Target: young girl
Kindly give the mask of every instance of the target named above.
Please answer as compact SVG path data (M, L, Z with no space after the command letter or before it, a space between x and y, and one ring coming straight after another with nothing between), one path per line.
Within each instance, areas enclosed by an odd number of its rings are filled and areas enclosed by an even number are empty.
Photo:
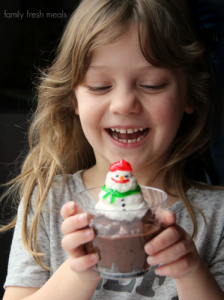
M206 54L194 35L187 9L182 0L83 0L72 16L61 41L56 60L43 76L39 89L39 103L30 130L30 152L23 165L22 173L14 182L20 189L21 202L18 209L17 218L7 228L16 224L10 255L4 300L25 299L59 300L116 299L137 299L224 300L224 239L224 210L223 191L194 181L189 177L191 166L187 165L187 159L199 156L210 138L207 129L209 113L212 104L211 89L211 78L209 74ZM74 194L86 188L102 186L110 164L123 158L131 164L139 183L167 190L169 197L163 223L164 231L144 246L153 270L143 277L125 281L103 280L90 269L100 259L95 253L87 256L82 245L94 238L93 230L86 228L89 222L87 214L77 214L77 206L72 201Z

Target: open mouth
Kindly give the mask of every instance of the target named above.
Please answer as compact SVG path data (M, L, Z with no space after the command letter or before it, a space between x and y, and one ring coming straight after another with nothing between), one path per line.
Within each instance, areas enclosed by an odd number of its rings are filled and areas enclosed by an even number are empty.
M110 135L112 138L123 143L134 143L139 142L148 134L149 130L149 128L138 128L130 129L132 128L125 130L127 129L115 128L109 128L105 130L110 134Z

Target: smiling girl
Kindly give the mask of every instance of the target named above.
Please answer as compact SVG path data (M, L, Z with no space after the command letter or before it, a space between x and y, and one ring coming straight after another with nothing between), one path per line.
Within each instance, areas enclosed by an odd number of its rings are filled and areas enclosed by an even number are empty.
M224 261L223 219L224 213L223 191L192 180L188 175L186 162L189 157L197 157L208 142L210 136L207 130L210 108L212 103L210 77L206 53L194 35L187 9L182 0L84 0L72 16L61 41L56 60L43 76L39 89L39 102L30 131L30 152L24 163L21 175L14 181L16 186L20 185L21 204L19 205L17 217L8 227L16 225L10 256L4 300L15 299L78 299L164 299L197 300L224 299L223 289ZM166 190L169 195L164 221L164 231L144 246L149 263L157 268L142 278L134 279L130 282L104 281L90 269L100 259L96 254L86 255L83 245L94 238L93 230L87 228L89 221L87 214L77 214L77 206L71 201L74 194L84 189L103 185L110 164L123 158L129 162L140 185L147 185Z

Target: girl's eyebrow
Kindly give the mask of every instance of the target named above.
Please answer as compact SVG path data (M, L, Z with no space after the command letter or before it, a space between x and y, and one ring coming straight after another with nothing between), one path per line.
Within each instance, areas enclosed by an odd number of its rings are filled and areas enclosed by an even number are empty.
M111 67L107 66L109 67L105 66L98 65L100 66L96 66L92 65L94 66L89 66L89 68L87 69L99 70L103 69L101 70L105 69L109 69Z
M97 65L99 66L91 65L93 66L89 66L88 70L97 70L95 71L102 70L107 70L112 68L110 66L102 65ZM155 69L162 69L164 68L160 68L152 65L147 65L143 66L140 66L136 68L140 70Z

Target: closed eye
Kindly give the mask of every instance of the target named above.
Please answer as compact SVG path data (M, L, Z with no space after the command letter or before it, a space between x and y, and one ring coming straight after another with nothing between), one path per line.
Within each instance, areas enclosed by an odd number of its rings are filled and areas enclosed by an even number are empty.
M166 84L162 84L162 85L151 86L145 85L140 85L141 87L149 90L156 90L154 91L159 90L160 90L166 87L167 85Z
M88 86L88 90L95 92L101 92L106 91L111 88L111 86L107 86L97 87Z

